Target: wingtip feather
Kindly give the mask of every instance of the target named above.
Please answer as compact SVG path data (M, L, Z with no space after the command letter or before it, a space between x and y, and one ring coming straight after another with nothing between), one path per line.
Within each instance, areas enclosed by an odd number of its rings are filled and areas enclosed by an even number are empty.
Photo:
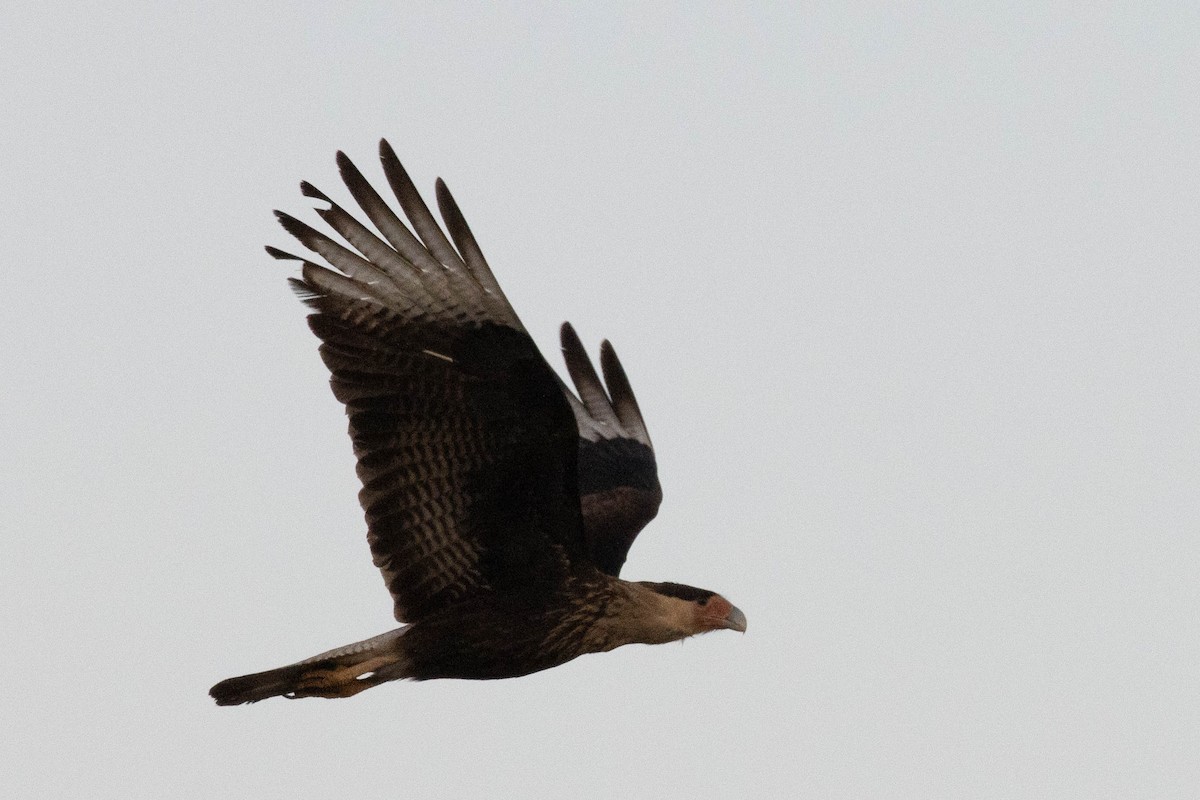
M280 260L284 260L305 261L302 257L289 253L273 246L267 245L265 248L266 252L273 258Z
M569 321L564 321L560 327L560 346L564 356L564 361L568 360L576 354L583 353L586 357L586 352L581 340L573 326Z
M324 201L332 204L333 202L328 196L308 181L302 181L300 185L301 191L304 196Z
M335 160L340 174L345 182L348 172L359 176L361 174L353 162L343 151L339 150L336 154Z
M648 431L627 375L611 343L606 339L600 345L600 361L605 384L612 399L613 408L623 426L648 446L652 447Z
M281 226L290 234L307 247L314 250L312 243L320 234L304 222L284 212L276 210L275 215Z
M466 230L469 235L469 230L459 207L444 180L438 176L435 182L435 195L439 211L452 237L456 239L456 229Z

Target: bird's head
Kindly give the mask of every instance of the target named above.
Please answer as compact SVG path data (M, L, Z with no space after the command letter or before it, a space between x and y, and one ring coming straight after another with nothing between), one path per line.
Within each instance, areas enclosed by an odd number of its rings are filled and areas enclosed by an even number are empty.
M648 589L660 598L658 604L669 619L671 624L680 634L671 638L681 638L720 629L729 629L745 633L747 623L745 615L722 596L711 591L676 583L639 582L639 586Z

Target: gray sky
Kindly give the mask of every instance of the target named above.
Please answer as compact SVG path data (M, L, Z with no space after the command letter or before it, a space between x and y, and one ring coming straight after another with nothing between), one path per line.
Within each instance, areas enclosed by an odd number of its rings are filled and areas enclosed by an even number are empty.
M1200 231L1200 11L1177 4L964 4L935 12L920 4L594 5L214 4L200 12L147 3L7 9L1 30L0 369L7 392L0 393L0 597L7 643L0 795L31 798L768 797L874 798L1193 797L1200 780L1200 583ZM374 178L377 138L387 135L423 190L446 178L518 312L554 363L557 323L572 319L591 348L611 337L630 371L658 451L667 501L630 556L626 576L711 586L747 611L750 631L590 657L519 681L390 684L346 701L273 702L218 710L205 693L218 678L274 667L393 627L390 602L367 551L345 422L280 265L260 248L291 243L269 214L276 207L316 222L296 184L303 177L344 201L332 155L343 148Z

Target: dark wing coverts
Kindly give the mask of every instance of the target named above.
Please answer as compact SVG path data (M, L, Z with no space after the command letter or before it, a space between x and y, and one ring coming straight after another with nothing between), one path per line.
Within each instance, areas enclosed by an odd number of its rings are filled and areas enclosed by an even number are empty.
M333 393L347 407L373 556L394 599L397 620L414 621L478 590L535 591L558 581L571 559L585 556L576 471L580 440L568 398L502 293L447 188L438 180L437 200L454 245L443 234L388 144L381 142L381 157L387 178L416 234L411 233L343 154L337 156L343 179L383 240L309 184L303 184L304 193L331 204L319 214L358 251L353 251L281 212L280 222L305 246L324 257L337 272L269 247L273 256L303 261L302 279L292 279L297 291L316 312L308 320L323 343L319 352L331 372Z

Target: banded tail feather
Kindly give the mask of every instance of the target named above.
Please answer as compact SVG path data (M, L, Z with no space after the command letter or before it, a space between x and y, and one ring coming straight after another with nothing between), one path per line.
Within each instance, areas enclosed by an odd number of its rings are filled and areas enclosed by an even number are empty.
M347 697L384 682L409 677L410 661L401 644L401 637L407 628L400 628L375 637L329 651L291 665L223 680L210 688L210 695L218 705L237 705L256 702L275 696L291 698L310 697Z

